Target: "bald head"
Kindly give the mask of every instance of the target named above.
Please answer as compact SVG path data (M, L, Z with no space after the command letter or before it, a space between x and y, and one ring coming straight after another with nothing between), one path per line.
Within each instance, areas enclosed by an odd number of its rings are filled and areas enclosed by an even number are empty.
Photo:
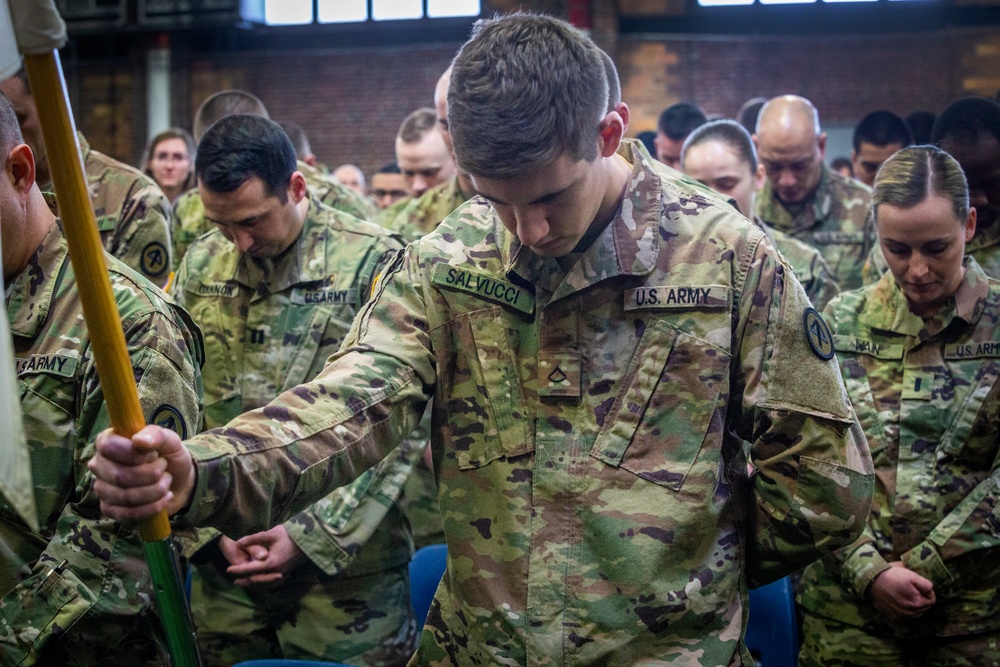
M825 151L826 135L821 131L818 112L810 101L798 96L787 95L771 99L763 107L758 118L755 140L760 158L773 189L780 201L786 204L805 203L813 196L822 176L823 158Z

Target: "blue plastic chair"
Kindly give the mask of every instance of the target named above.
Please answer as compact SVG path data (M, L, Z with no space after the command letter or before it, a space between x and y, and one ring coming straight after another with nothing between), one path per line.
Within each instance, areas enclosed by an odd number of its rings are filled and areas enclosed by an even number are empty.
M745 642L751 653L762 667L796 667L798 663L798 627L795 610L794 595L789 578L786 577L768 585L749 591L749 616Z
M435 544L422 547L415 553L409 565L411 604L417 621L418 633L424 623L434 595L446 568L447 554L447 546L443 544Z

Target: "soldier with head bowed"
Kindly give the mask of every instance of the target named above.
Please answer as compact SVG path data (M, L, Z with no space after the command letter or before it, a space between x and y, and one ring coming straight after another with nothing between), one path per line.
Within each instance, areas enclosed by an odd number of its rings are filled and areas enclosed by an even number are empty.
M374 464L410 433L430 398L432 455L449 562L411 665L559 664L620 666L659 662L713 665L750 664L743 638L748 587L772 581L855 539L870 508L871 460L831 354L826 328L809 317L806 294L761 232L725 203L675 179L664 178L633 143L622 145L623 118L609 107L607 76L598 47L563 20L529 14L513 14L482 23L455 58L448 98L448 121L458 162L480 192L428 234L408 245L384 273L341 349L314 380L285 392L269 405L187 442L151 426L134 439L163 457L153 464L134 451L132 441L106 433L91 468L100 476L103 507L112 516L135 519L163 507L179 521L247 529L282 519Z
M166 644L153 600L153 588L138 532L101 515L86 463L93 452L95 436L110 424L62 226L37 185L33 151L24 143L11 102L0 92L0 226L6 314L12 334L19 393L30 452L34 494L40 524L37 530L25 524L6 500L0 499L0 665L169 665ZM195 433L201 418L200 368L203 358L201 334L185 312L147 281L110 254L105 256L145 419L187 437Z
M196 170L206 218L217 227L190 245L171 291L206 333L205 426L213 429L248 411L264 406L283 391L314 378L341 344L356 313L362 308L385 261L402 244L381 228L325 206L308 189L291 142L279 124L254 115L232 115L212 124L199 145ZM404 448L354 482L267 530L254 533L205 531L186 549L193 554L192 607L206 664L224 666L259 657L332 660L370 667L391 667L405 660L415 647L416 631L408 601L407 566L412 550L409 527L395 501L420 452Z
M826 134L821 130L818 112L811 102L801 97L787 95L771 99L761 110L754 139L767 179L756 200L755 212L765 224L816 247L831 266L842 290L860 288L862 268L875 239L874 231L867 221L871 189L856 180L842 176L824 165Z
M799 591L805 617L802 665L876 665L983 666L1000 664L1000 550L997 539L997 511L1000 489L1000 287L964 250L976 231L977 218L960 165L946 153L929 145L903 149L884 162L874 182L873 205L879 240L890 269L876 284L838 296L825 310L845 383L872 450L877 480L872 511L858 540L805 570Z

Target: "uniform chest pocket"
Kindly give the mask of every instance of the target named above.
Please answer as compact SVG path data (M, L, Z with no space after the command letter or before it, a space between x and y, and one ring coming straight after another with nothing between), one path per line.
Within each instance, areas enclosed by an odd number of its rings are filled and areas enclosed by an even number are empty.
M446 432L450 450L455 452L458 467L465 470L479 468L503 456L515 456L533 451L531 415L527 414L518 371L519 365L512 351L501 307L476 311L462 316L452 322L455 360L454 384L447 390L444 408L448 425Z
M657 320L648 324L618 393L591 451L592 456L614 467L622 468L643 479L674 491L680 491L699 460L703 445L710 434L719 434L723 428L720 395L727 380L730 355L725 351L664 321ZM715 461L702 461L708 474L715 475Z

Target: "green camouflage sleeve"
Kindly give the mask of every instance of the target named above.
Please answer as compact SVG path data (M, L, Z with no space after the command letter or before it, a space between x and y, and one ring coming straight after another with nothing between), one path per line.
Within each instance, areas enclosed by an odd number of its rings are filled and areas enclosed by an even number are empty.
M862 431L853 413L836 363L833 359L832 335L812 308L801 286L767 241L762 241L753 259L739 307L743 332L740 354L740 376L744 379L743 416L757 438L750 446L751 460L756 469L750 480L756 507L750 507L751 532L748 538L748 579L752 587L783 577L837 548L852 542L864 527L870 508L874 484L872 460ZM758 321L760 314L754 304L770 303L765 321Z
M405 441L379 464L364 473L350 484L339 488L283 524L291 538L309 559L326 574L331 576L344 572L376 533L388 511L397 501L404 485L415 464L419 461L423 450L409 441Z
M821 255L817 253L814 257L811 273L811 278L808 285L804 285L807 295L815 308L820 311L839 293L840 288L829 265Z
M394 258L374 290L373 298L354 322L343 347L313 381L284 392L268 406L245 413L222 428L203 433L186 443L197 461L197 482L191 504L179 521L196 525L239 526L242 531L265 530L327 495L330 488L345 485L386 457L417 425L435 382L435 365L427 329L421 274L412 246ZM392 298L382 298L391 289ZM258 446L266 439L268 448Z
M948 565L955 559L986 549L996 548L1000 539L1000 458L993 463L989 476L978 483L960 503L935 526L925 540L902 555L901 559L907 568L927 578L937 586L952 583L957 579L957 575ZM995 418L998 401L996 397L987 404L992 406ZM992 419L993 428L997 428L998 420Z
M172 266L172 248L170 232L173 222L173 213L169 200L153 182L134 181L125 200L119 218L115 223L115 233L105 239L105 248L113 255L148 279L155 285L162 287L166 282Z

